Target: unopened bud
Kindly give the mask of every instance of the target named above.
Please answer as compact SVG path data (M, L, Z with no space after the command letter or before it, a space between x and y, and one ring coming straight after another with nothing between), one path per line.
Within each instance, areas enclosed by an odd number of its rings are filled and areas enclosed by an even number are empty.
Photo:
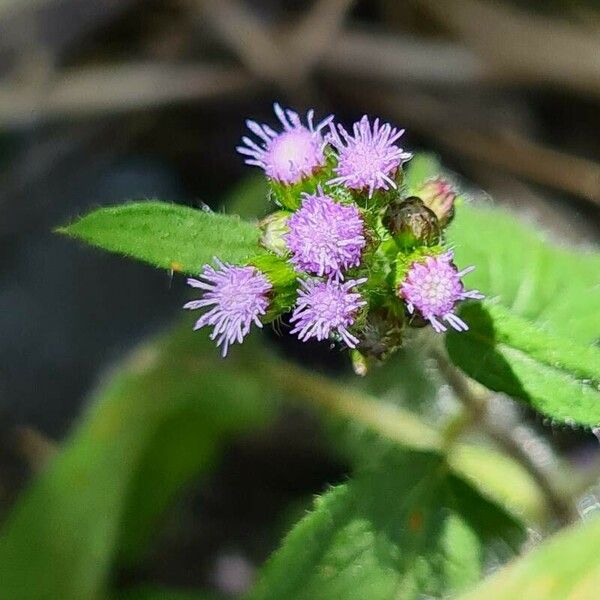
M292 213L285 211L277 211L262 219L259 223L259 227L262 233L260 243L264 248L278 256L284 256L288 251L284 235L288 232L287 221Z
M420 198L413 196L401 202L389 204L383 218L383 223L392 234L397 243L404 248L410 248L421 245L433 245L439 242L440 236L440 227L435 213L426 206Z
M451 183L443 178L438 177L425 182L418 191L419 196L422 199L425 206L435 213L441 227L445 227L452 219L454 215L454 205L457 194Z

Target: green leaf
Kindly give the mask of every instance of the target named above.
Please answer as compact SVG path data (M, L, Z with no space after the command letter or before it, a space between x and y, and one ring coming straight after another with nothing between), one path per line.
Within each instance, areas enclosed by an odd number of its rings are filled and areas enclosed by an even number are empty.
M534 322L551 333L584 344L591 344L600 340L600 311L596 309L600 304L600 253L551 245L537 234L537 225L519 221L516 217L501 209L463 204L458 208L455 220L449 230L449 242L455 246L456 263L461 266L475 265L477 269L466 277L468 286L479 289L490 298L495 298L513 313Z
M155 201L148 201L99 209L67 226L58 229L57 231L103 249L143 261L157 267L196 275L203 265L209 263L217 256L224 261L238 264L261 252L258 242L260 230L252 223L243 221L239 217L198 210L179 205Z
M526 402L544 414L559 422L596 426L600 421L600 350L592 345L600 338L600 287L597 282L600 271L600 255L553 247L502 211L465 205L458 210L456 223L451 230L451 240L454 244L457 264L464 266L473 264L478 267L468 278L468 287L476 287L495 301L483 307L471 304L461 308L461 314L471 329L463 337L451 332L446 339L447 348L453 361L469 375L491 389L503 392Z
M135 559L152 534L153 525L177 490L199 472L209 469L220 446L234 434L265 424L272 414L267 384L257 375L255 357L260 351L252 337L223 362L203 335L194 334L187 327L137 351L124 369L116 374L97 395L82 424L50 466L24 495L5 524L0 539L0 596L16 600L95 600L104 596L109 569L116 553L124 560Z
M600 424L600 349L590 346L581 345L566 338L557 337L523 319L516 316L499 304L465 304L458 313L469 325L469 331L461 333L454 332L447 334L446 343L450 358L469 375L490 389L506 393L529 404L538 411L563 423L576 423L592 426Z
M600 518L596 516L593 520L586 520L575 526L561 532L546 541L540 546L486 580L470 593L463 597L464 600L512 600L516 598L531 600L591 600L598 597L600 586Z
M297 525L286 538L282 547L269 562L251 598L255 600L329 600L333 598L348 600L388 600L392 598L412 599L449 594L463 589L477 582L489 543L497 551L505 542L504 550L518 547L523 538L523 531L508 515L477 493L466 483L449 472L442 459L434 454L394 451L386 453L349 483L332 489L316 501L314 510Z

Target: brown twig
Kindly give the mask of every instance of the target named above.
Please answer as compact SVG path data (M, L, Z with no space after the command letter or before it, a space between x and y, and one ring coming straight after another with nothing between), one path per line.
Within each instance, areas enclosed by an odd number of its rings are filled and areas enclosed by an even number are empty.
M235 0L193 0L192 6L197 8L200 16L207 21L213 31L217 33L219 37L238 57L241 62L250 72L261 80L270 81L280 81L285 75L285 58L271 31L251 9L243 2Z
M469 46L477 51L498 73L506 73L514 80L520 79L527 82L547 83L567 86L577 91L600 96L600 38L595 32L564 20L537 16L504 3L475 0L448 0L441 2L434 0L417 0L436 16L441 24L462 38Z
M64 117L76 117L119 112L144 107L158 106L177 102L216 97L223 95L251 91L256 83L240 69L199 64L191 65L163 65L143 63L129 63L129 64L81 69L65 73L40 88L21 87L8 84L0 88L0 126L14 126L33 121Z
M441 40L429 40L403 34L388 34L354 27L341 32L335 44L330 45L324 54L320 68L333 76L346 75L383 83L399 83L414 82L426 84L447 85L484 84L498 81L485 62L472 51L455 43Z

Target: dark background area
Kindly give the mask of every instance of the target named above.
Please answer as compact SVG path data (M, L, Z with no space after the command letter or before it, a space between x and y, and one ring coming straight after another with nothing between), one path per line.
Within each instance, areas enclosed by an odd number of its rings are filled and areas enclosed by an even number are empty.
M274 99L300 110L314 105L321 116L333 110L346 124L365 113L378 114L406 128L404 148L433 150L468 185L474 197L485 193L513 209L556 241L589 246L597 243L600 230L600 15L592 2L490 2L486 0L330 1L72 0L6 0L0 3L0 314L1 500L4 511L35 467L36 457L66 435L99 376L139 341L162 329L178 315L185 295L183 279L82 246L53 234L52 229L98 206L142 198L156 198L219 210L231 189L251 172L235 152L247 116L274 124L271 107ZM326 453L314 422L305 414L290 413L260 439L244 440L232 448L213 482L183 500L190 515L204 514L190 526L174 525L149 569L157 580L176 583L211 582L219 588L242 589L252 570L244 556L265 557L276 536L260 537L267 526L264 506L281 509L344 477L344 467ZM287 343L286 351L321 368L347 369L339 355ZM574 430L550 433L568 452L584 452L592 436ZM222 503L238 489L249 489L244 507ZM202 566L191 570L189 556Z

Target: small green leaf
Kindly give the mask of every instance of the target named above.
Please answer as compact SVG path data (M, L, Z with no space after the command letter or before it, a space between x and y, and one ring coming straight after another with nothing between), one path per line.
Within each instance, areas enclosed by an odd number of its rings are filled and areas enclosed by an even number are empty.
M267 323L287 312L293 307L297 297L298 275L290 263L284 259L271 254L262 254L248 260L247 264L254 266L267 276L274 288L275 293L272 297L267 313L261 319L263 323Z
M523 539L523 531L508 515L477 493L467 483L449 473L441 457L432 454L394 451L382 454L377 462L358 474L355 480L332 489L316 501L314 510L298 524L286 538L282 547L267 564L257 587L251 596L252 600L329 600L337 597L346 600L388 600L392 598L413 599L446 595L466 588L478 580L486 549L502 540L515 550Z
M460 597L464 600L511 600L518 598L529 600L591 600L598 598L600 587L600 518L596 516L593 520L587 520L557 534L523 557L494 574L466 596Z
M157 267L197 275L203 265L211 262L215 256L224 261L238 264L262 251L258 245L259 229L252 223L243 221L239 217L198 210L179 205L155 201L146 201L99 209L67 226L58 229L57 231L103 249L143 261Z
M196 474L209 468L222 444L234 434L264 425L272 414L271 391L264 379L257 375L255 356L261 351L252 337L223 362L204 334L194 334L187 327L137 351L122 371L118 372L98 393L84 421L52 463L20 500L4 525L0 541L0 596L14 600L94 600L104 596L110 567L116 557L127 562L135 560L151 538L156 521L176 492Z

